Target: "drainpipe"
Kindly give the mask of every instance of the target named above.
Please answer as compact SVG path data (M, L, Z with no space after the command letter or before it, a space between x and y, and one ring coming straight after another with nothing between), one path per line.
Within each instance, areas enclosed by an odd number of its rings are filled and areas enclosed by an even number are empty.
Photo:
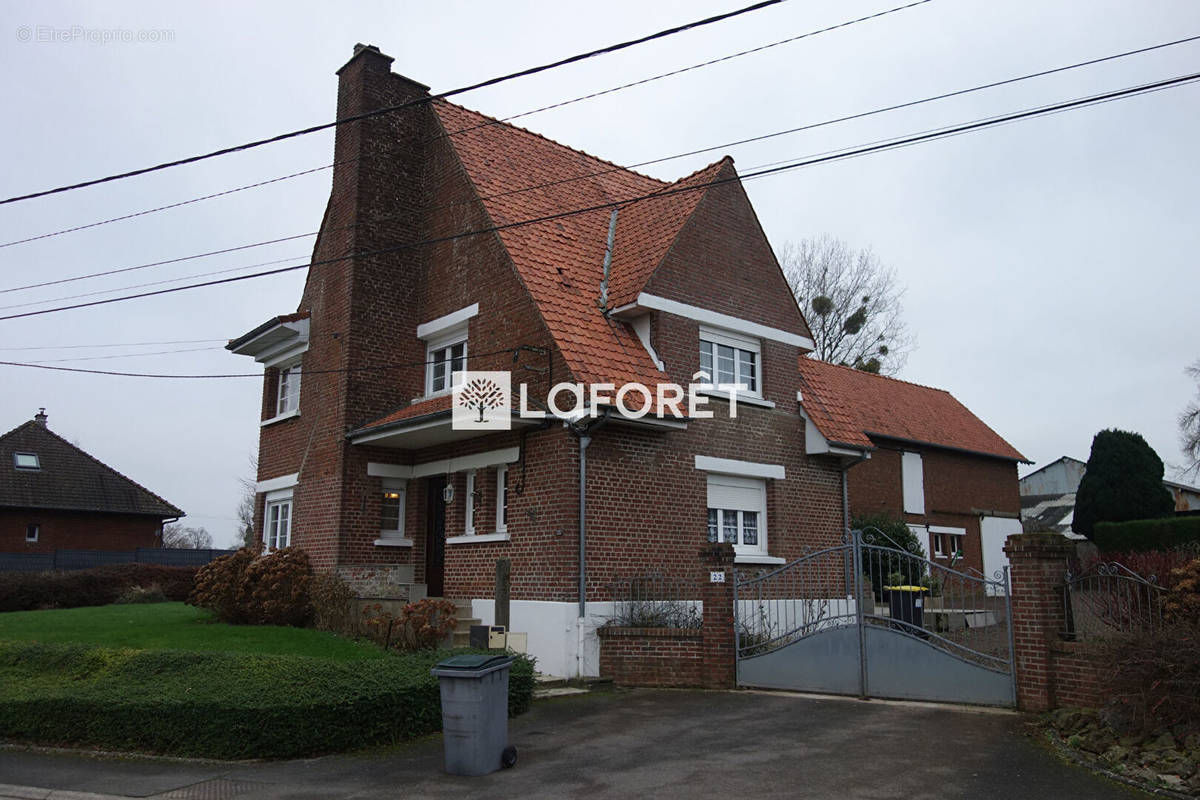
M603 416L589 425L583 427L569 426L570 431L577 437L579 448L579 517L578 540L579 581L578 590L577 651L576 653L577 676L583 678L583 649L585 636L584 625L586 613L586 451L592 440L594 433L606 424L609 418L610 410L606 409Z
M849 542L850 528L850 521L848 499L848 472L850 468L868 459L868 455L864 453L856 458L842 461L841 478L844 533L844 540Z

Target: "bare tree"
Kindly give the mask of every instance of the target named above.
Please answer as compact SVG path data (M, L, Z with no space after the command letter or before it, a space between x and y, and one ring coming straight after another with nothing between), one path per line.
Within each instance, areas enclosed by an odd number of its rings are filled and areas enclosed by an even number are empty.
M255 532L256 484L253 478L242 477L237 480L241 488L241 496L236 511L238 522L238 535L237 540L240 547L257 547L258 539ZM251 453L249 459L252 476L257 474L257 457Z
M162 537L162 546L166 548L187 549L205 549L213 547L213 539L210 533L203 527L186 527L179 523L170 523L163 526Z
M825 234L785 245L780 251L780 260L791 288L812 330L815 346L814 356L821 360L876 373L894 374L902 368L916 342L902 316L902 298L905 290L898 282L895 270L885 265L870 248L856 249L841 240Z
M1200 476L1200 398L1188 405L1179 417L1179 425L1181 433L1181 445L1186 459L1188 463L1184 471L1184 475L1195 477ZM1200 358L1195 363L1186 368L1186 373L1198 382L1198 395L1200 395Z

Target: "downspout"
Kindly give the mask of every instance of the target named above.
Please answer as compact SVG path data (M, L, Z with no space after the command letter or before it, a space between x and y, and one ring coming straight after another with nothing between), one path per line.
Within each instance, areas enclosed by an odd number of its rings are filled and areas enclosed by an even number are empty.
M584 652L586 605L586 505L586 452L592 440L593 434L606 424L609 418L610 410L606 409L603 416L598 420L585 427L568 426L570 431L577 437L579 446L579 491L578 562L579 566L577 635L576 650L576 675L580 678L584 677Z
M864 453L856 458L848 460L843 460L841 472L843 516L844 531L843 536L846 543L850 543L850 537L851 525L848 498L848 472L850 468L866 460L869 457Z

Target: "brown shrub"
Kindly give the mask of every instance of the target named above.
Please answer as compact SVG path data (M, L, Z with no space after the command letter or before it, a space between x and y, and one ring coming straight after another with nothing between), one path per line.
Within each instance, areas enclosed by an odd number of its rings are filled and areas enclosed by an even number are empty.
M221 557L200 568L196 575L193 589L186 602L212 611L220 621L233 624L241 624L249 621L239 597L245 571L258 555L252 548L242 548L235 553Z
M244 570L238 595L238 602L248 623L264 625L305 626L311 620L313 611L309 593L312 571L307 553L303 549L289 547L274 551L251 561Z
M354 610L356 595L347 582L334 573L319 573L312 576L309 586L309 592L313 613L313 624L317 629L324 630L347 636L355 635L359 632L358 621L355 617Z
M1168 618L1180 621L1200 621L1200 558L1191 561L1185 566L1171 571L1169 584L1170 588L1166 595L1164 606L1164 612Z
M368 637L384 648L394 647L407 651L434 649L457 627L456 604L446 600L427 598L414 603L406 604L398 616L383 610L379 603L363 608L363 630Z
M1120 728L1149 732L1169 729L1177 733L1200 731L1200 666L1200 619L1185 619L1175 616L1158 628L1103 640L1101 645L1104 661L1112 666L1105 679L1106 694L1110 698L1107 716Z

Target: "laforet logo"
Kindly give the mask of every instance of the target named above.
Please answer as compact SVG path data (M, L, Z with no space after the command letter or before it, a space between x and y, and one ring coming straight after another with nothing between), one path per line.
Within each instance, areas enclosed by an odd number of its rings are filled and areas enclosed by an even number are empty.
M452 390L452 427L457 430L508 430L511 426L511 378L509 372L463 371Z

